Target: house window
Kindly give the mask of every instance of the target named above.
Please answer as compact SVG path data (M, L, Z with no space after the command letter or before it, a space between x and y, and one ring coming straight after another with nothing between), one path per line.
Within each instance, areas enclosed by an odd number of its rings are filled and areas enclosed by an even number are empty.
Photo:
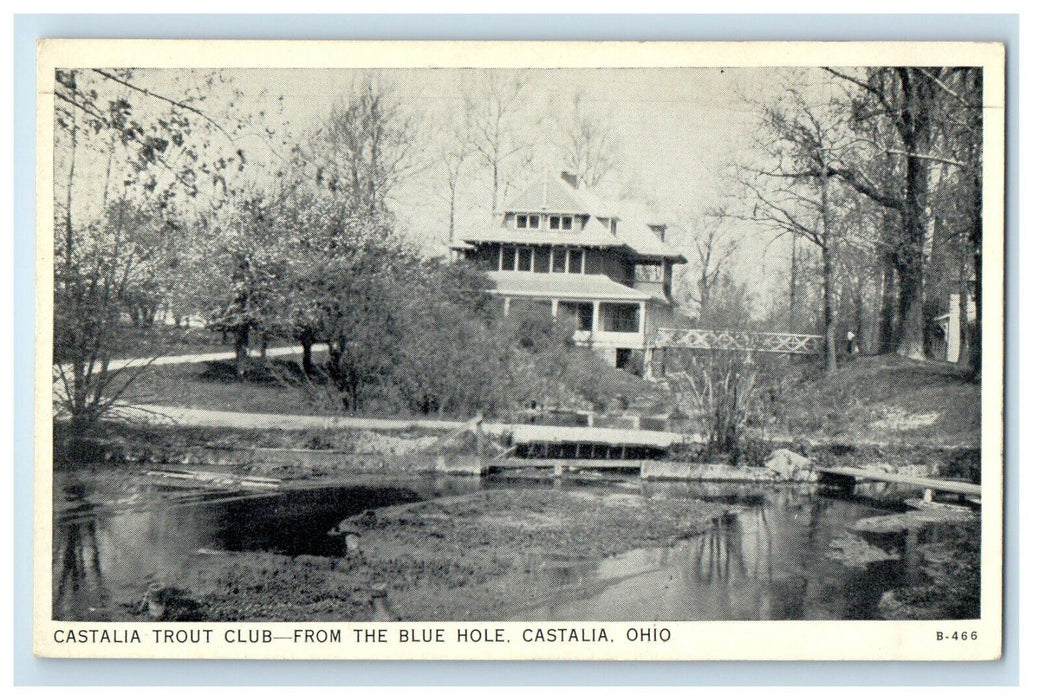
M603 330L607 332L630 333L639 333L640 315L640 306L635 304L603 303L600 307L600 316Z
M532 270L533 256L533 250L530 248L521 248L517 250L517 271L528 272Z
M547 247L540 247L535 249L534 264L534 272L541 273L548 273L551 268L551 249Z
M562 216L561 219L561 228L564 230L571 230L573 226L573 217L569 216Z
M523 229L527 228L527 216L518 214L516 217L516 229Z
M576 331L592 331L593 309L593 304L590 302L571 302L561 301L559 304L559 313L563 319L567 319L573 323Z
M597 250L588 250L585 252L584 267L584 274L590 275L593 274L602 274L602 253Z
M567 250L563 248L552 248L552 272L557 273L562 273L566 272L567 254Z
M502 246L501 269L503 271L510 271L515 270L516 249L511 246Z
M549 216L548 218L550 230L559 230L561 227L561 216Z
M568 267L567 271L574 274L578 274L582 273L584 254L583 256L584 251L581 249L568 249Z
M634 269L634 278L636 282L654 282L658 283L662 282L662 268L660 264L637 264Z
M540 217L537 215L527 215L527 227L533 229L538 229L540 226Z

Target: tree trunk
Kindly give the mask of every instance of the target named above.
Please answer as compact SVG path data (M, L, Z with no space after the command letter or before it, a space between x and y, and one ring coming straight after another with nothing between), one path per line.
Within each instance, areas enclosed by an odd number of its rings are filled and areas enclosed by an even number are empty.
M837 368L836 327L833 303L833 267L832 252L829 245L830 221L829 217L828 182L826 163L821 160L821 175L820 179L821 197L822 240L821 251L823 265L824 287L824 306L823 310L825 335L826 372L834 372Z
M792 231L791 250L791 266L789 296L789 324L788 333L796 333L796 309L797 287L797 233Z
M977 381L981 379L982 367L982 303L983 299L982 274L982 185L981 144L976 141L974 151L975 155L973 159L974 175L972 179L973 191L973 201L970 238L974 269L975 315L975 324L971 331L971 343L969 351L969 364L970 376ZM971 76L972 92L981 98L983 93L983 74L981 69L975 69ZM975 111L972 121L977 134L981 137L983 126L982 109ZM962 317L962 322L968 321L965 313Z
M928 215L926 203L928 188L928 166L921 158L907 158L907 171L903 222L904 232L897 254L897 267L899 274L899 315L896 337L896 353L902 356L913 359L924 359L924 310L923 306L924 278L924 246ZM925 144L921 144L921 150L924 151Z
M241 324L235 330L236 373L239 379L245 378L248 367L249 334L249 328L248 324Z
M881 297L877 342L877 353L882 354L887 354L895 351L895 301L896 295L895 286L895 268L891 254L884 253L881 260L882 270Z
M301 344L302 348L302 368L305 376L310 377L314 375L315 369L313 362L313 350L314 338L312 333L308 331L303 331L298 336L298 340Z
M898 125L901 140L907 152L902 217L903 229L896 255L899 274L899 320L897 325L896 354L913 359L924 359L924 246L928 223L929 166L925 160L915 154L928 153L931 133L931 111L933 107L934 87L926 76L918 76L907 69L898 68L902 86L903 110L899 116Z

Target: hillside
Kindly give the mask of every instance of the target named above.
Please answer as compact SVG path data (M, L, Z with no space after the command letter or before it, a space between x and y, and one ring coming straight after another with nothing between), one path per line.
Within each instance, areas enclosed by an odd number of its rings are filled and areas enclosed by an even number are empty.
M981 399L980 385L966 380L955 366L940 362L908 360L897 356L887 355L856 358L844 364L833 375L825 375L815 369L804 368L784 380L782 395L778 397L775 430L786 431L790 436L836 442L882 444L918 444L936 446L978 447L980 439Z

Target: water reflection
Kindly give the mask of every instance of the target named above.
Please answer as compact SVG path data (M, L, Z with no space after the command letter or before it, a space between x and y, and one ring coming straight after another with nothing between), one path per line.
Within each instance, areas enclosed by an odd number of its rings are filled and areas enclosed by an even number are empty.
M206 492L124 477L117 490L97 478L81 480L63 475L57 475L52 566L52 610L54 619L103 620L126 617L109 608L113 601L138 601L150 583L187 586L195 574L195 558L216 551L269 551L288 555L341 556L344 540L328 536L329 531L346 517L372 509L481 488L479 480L443 478L410 480L407 486L371 478L363 484L279 493L231 494L221 491Z
M611 558L552 560L529 556L524 574L534 596L552 590L547 599L516 601L519 620L645 620L868 619L876 616L878 600L885 590L922 581L923 545L944 537L937 527L893 533L862 533L873 546L898 554L900 558L853 569L831 558L831 543L862 518L886 513L874 501L824 498L810 486L768 486L725 483L699 484L632 482L626 484L559 488L616 488L650 498L691 498L733 506L733 510L711 522L704 532L674 546L633 550ZM340 555L345 541L327 535L342 519L368 509L489 488L514 488L508 484L461 478L359 478L358 484L247 497L185 489L127 479L117 488L98 480L56 482L53 562L53 612L55 619L100 620L126 617L109 606L139 600L151 582L192 587L196 558L212 551L269 551L287 554Z
M723 497L744 507L715 519L704 533L672 547L636 550L594 565L583 564L578 575L562 576L553 570L547 581L559 580L562 588L552 599L520 613L519 619L693 620L818 619L861 619L874 617L881 592L904 582L901 563L874 564L864 569L851 569L827 557L831 540L857 520L882 511L860 503L819 498L808 488L768 488L712 484L648 486L648 496L661 493L711 499Z

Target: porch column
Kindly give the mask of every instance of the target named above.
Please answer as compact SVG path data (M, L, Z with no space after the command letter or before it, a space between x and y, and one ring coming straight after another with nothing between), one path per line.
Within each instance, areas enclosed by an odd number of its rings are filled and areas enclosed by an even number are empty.
M645 338L646 326L646 302L640 302L639 307L639 333L641 337Z
M590 340L595 338L600 329L599 325L600 317L600 301L594 301L593 304L592 329Z

